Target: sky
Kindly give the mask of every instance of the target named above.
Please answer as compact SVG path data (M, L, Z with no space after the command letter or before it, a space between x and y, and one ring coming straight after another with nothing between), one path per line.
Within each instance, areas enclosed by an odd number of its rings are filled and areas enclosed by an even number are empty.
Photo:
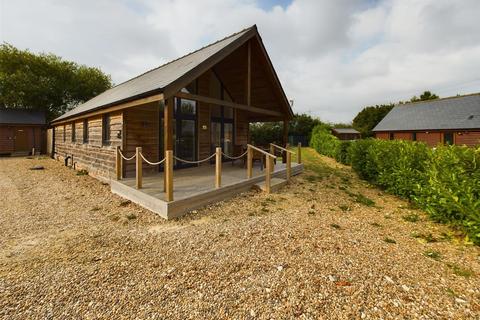
M330 122L350 122L364 106L408 100L426 90L430 90L443 97L480 91L480 0L268 0L110 0L36 0L0 0L0 41L34 52L50 52L79 63L97 67L111 75L114 83L119 83L230 34L256 24L288 98L294 101L293 110L300 113L304 112Z

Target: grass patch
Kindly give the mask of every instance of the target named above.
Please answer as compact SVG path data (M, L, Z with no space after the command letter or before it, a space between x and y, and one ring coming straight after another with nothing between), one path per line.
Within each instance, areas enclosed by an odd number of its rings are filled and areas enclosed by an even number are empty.
M442 257L441 256L440 252L433 250L428 250L424 252L424 254L425 256L437 261L441 260Z
M379 224L380 223L374 222L369 224L375 227L381 228L383 226Z
M344 212L346 212L351 211L351 207L350 207L347 205L340 205L339 208Z
M137 216L133 213L128 213L126 216L127 219L129 220L133 220L137 218Z
M405 220L405 221L414 223L419 221L420 220L420 216L419 218L418 214L414 213L410 213L410 214L402 216L403 220Z
M335 229L341 229L340 225L332 223L333 224L330 224L331 227Z
M427 243L433 243L439 241L430 233L419 233L415 231L413 232L412 233L412 237L415 238L420 239Z
M453 273L458 276L461 276L467 278L474 276L474 272L472 270L463 268L455 264L447 264L448 267L452 269Z
M345 190L345 193L351 197L357 203L359 203L366 206L371 207L375 206L375 202L371 199L360 193L355 193L348 190Z
M394 239L386 237L387 238L382 239L384 240L384 242L392 244L396 244L396 241Z
M88 171L84 169L77 171L76 175L79 176L83 176L88 175Z

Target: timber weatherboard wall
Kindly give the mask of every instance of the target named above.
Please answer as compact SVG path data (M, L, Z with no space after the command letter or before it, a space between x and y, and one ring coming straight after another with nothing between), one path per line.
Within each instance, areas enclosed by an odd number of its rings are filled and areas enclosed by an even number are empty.
M64 160L66 156L72 156L77 169L84 169L93 175L106 178L114 175L115 157L115 148L122 145L123 112L114 112L110 114L110 140L108 144L104 145L102 139L102 115L87 118L88 122L88 141L83 143L83 119L73 122L58 125L54 127L54 141L56 156L58 160ZM72 141L72 126L75 126L75 141Z

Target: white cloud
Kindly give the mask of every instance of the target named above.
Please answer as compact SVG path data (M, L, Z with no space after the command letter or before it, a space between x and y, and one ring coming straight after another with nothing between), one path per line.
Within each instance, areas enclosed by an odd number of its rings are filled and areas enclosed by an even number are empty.
M118 83L174 58L253 24L257 25L288 96L295 101L294 111L308 111L329 121L350 121L363 106L407 99L423 90L431 89L442 96L479 91L480 81L480 25L477 21L480 10L480 1L474 0L457 1L437 0L416 1L410 0L356 1L352 0L336 1L295 0L289 5L264 9L255 0L216 0L194 1L179 0L67 1L52 0L36 1L4 1L0 3L0 39L22 48L55 53L78 62L101 67Z

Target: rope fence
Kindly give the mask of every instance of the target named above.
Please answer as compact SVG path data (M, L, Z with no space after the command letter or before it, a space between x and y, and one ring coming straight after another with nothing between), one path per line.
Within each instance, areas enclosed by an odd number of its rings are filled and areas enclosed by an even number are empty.
M199 164L203 162L205 162L215 157L216 153L215 153L210 156L204 159L196 161L193 161L182 159L176 156L174 156L172 157L178 161L183 162L189 164Z
M230 156L226 154L223 152L222 151L222 155L229 159L233 160L237 160L245 156L246 154L247 156L248 151L249 150L245 151L242 155L235 157Z
M136 155L135 153L132 157L128 158L122 153L121 149L118 149L118 151L122 158L127 161L132 160L136 157Z
M141 153L139 153L142 159L148 164L153 166L162 164L166 159L167 158L164 158L161 160L157 162L151 162L145 158L143 154Z
M143 160L148 164L154 166L164 164L164 188L166 195L166 201L173 201L173 177L174 159L180 162L191 164L200 164L215 158L215 187L220 188L222 184L221 182L222 176L222 156L231 160L237 160L247 156L246 164L247 170L247 179L253 178L253 170L254 152L263 154L266 158L265 191L270 194L271 188L271 177L274 173L275 167L274 160L278 158L275 155L276 148L286 152L286 176L289 181L291 174L291 155L296 153L282 147L270 143L270 152L264 150L249 144L245 152L237 156L231 156L222 151L222 147L217 147L215 153L201 160L195 161L183 159L174 155L172 150L166 150L164 158L157 162L151 162L142 154L142 147L137 147L134 155L130 157L126 157L119 146L117 146L117 152L115 161L117 181L123 179L123 160L128 161L136 159L135 168L136 178L135 186L138 190L142 188L143 173L142 164ZM301 164L301 144L299 144L297 153L297 162Z

